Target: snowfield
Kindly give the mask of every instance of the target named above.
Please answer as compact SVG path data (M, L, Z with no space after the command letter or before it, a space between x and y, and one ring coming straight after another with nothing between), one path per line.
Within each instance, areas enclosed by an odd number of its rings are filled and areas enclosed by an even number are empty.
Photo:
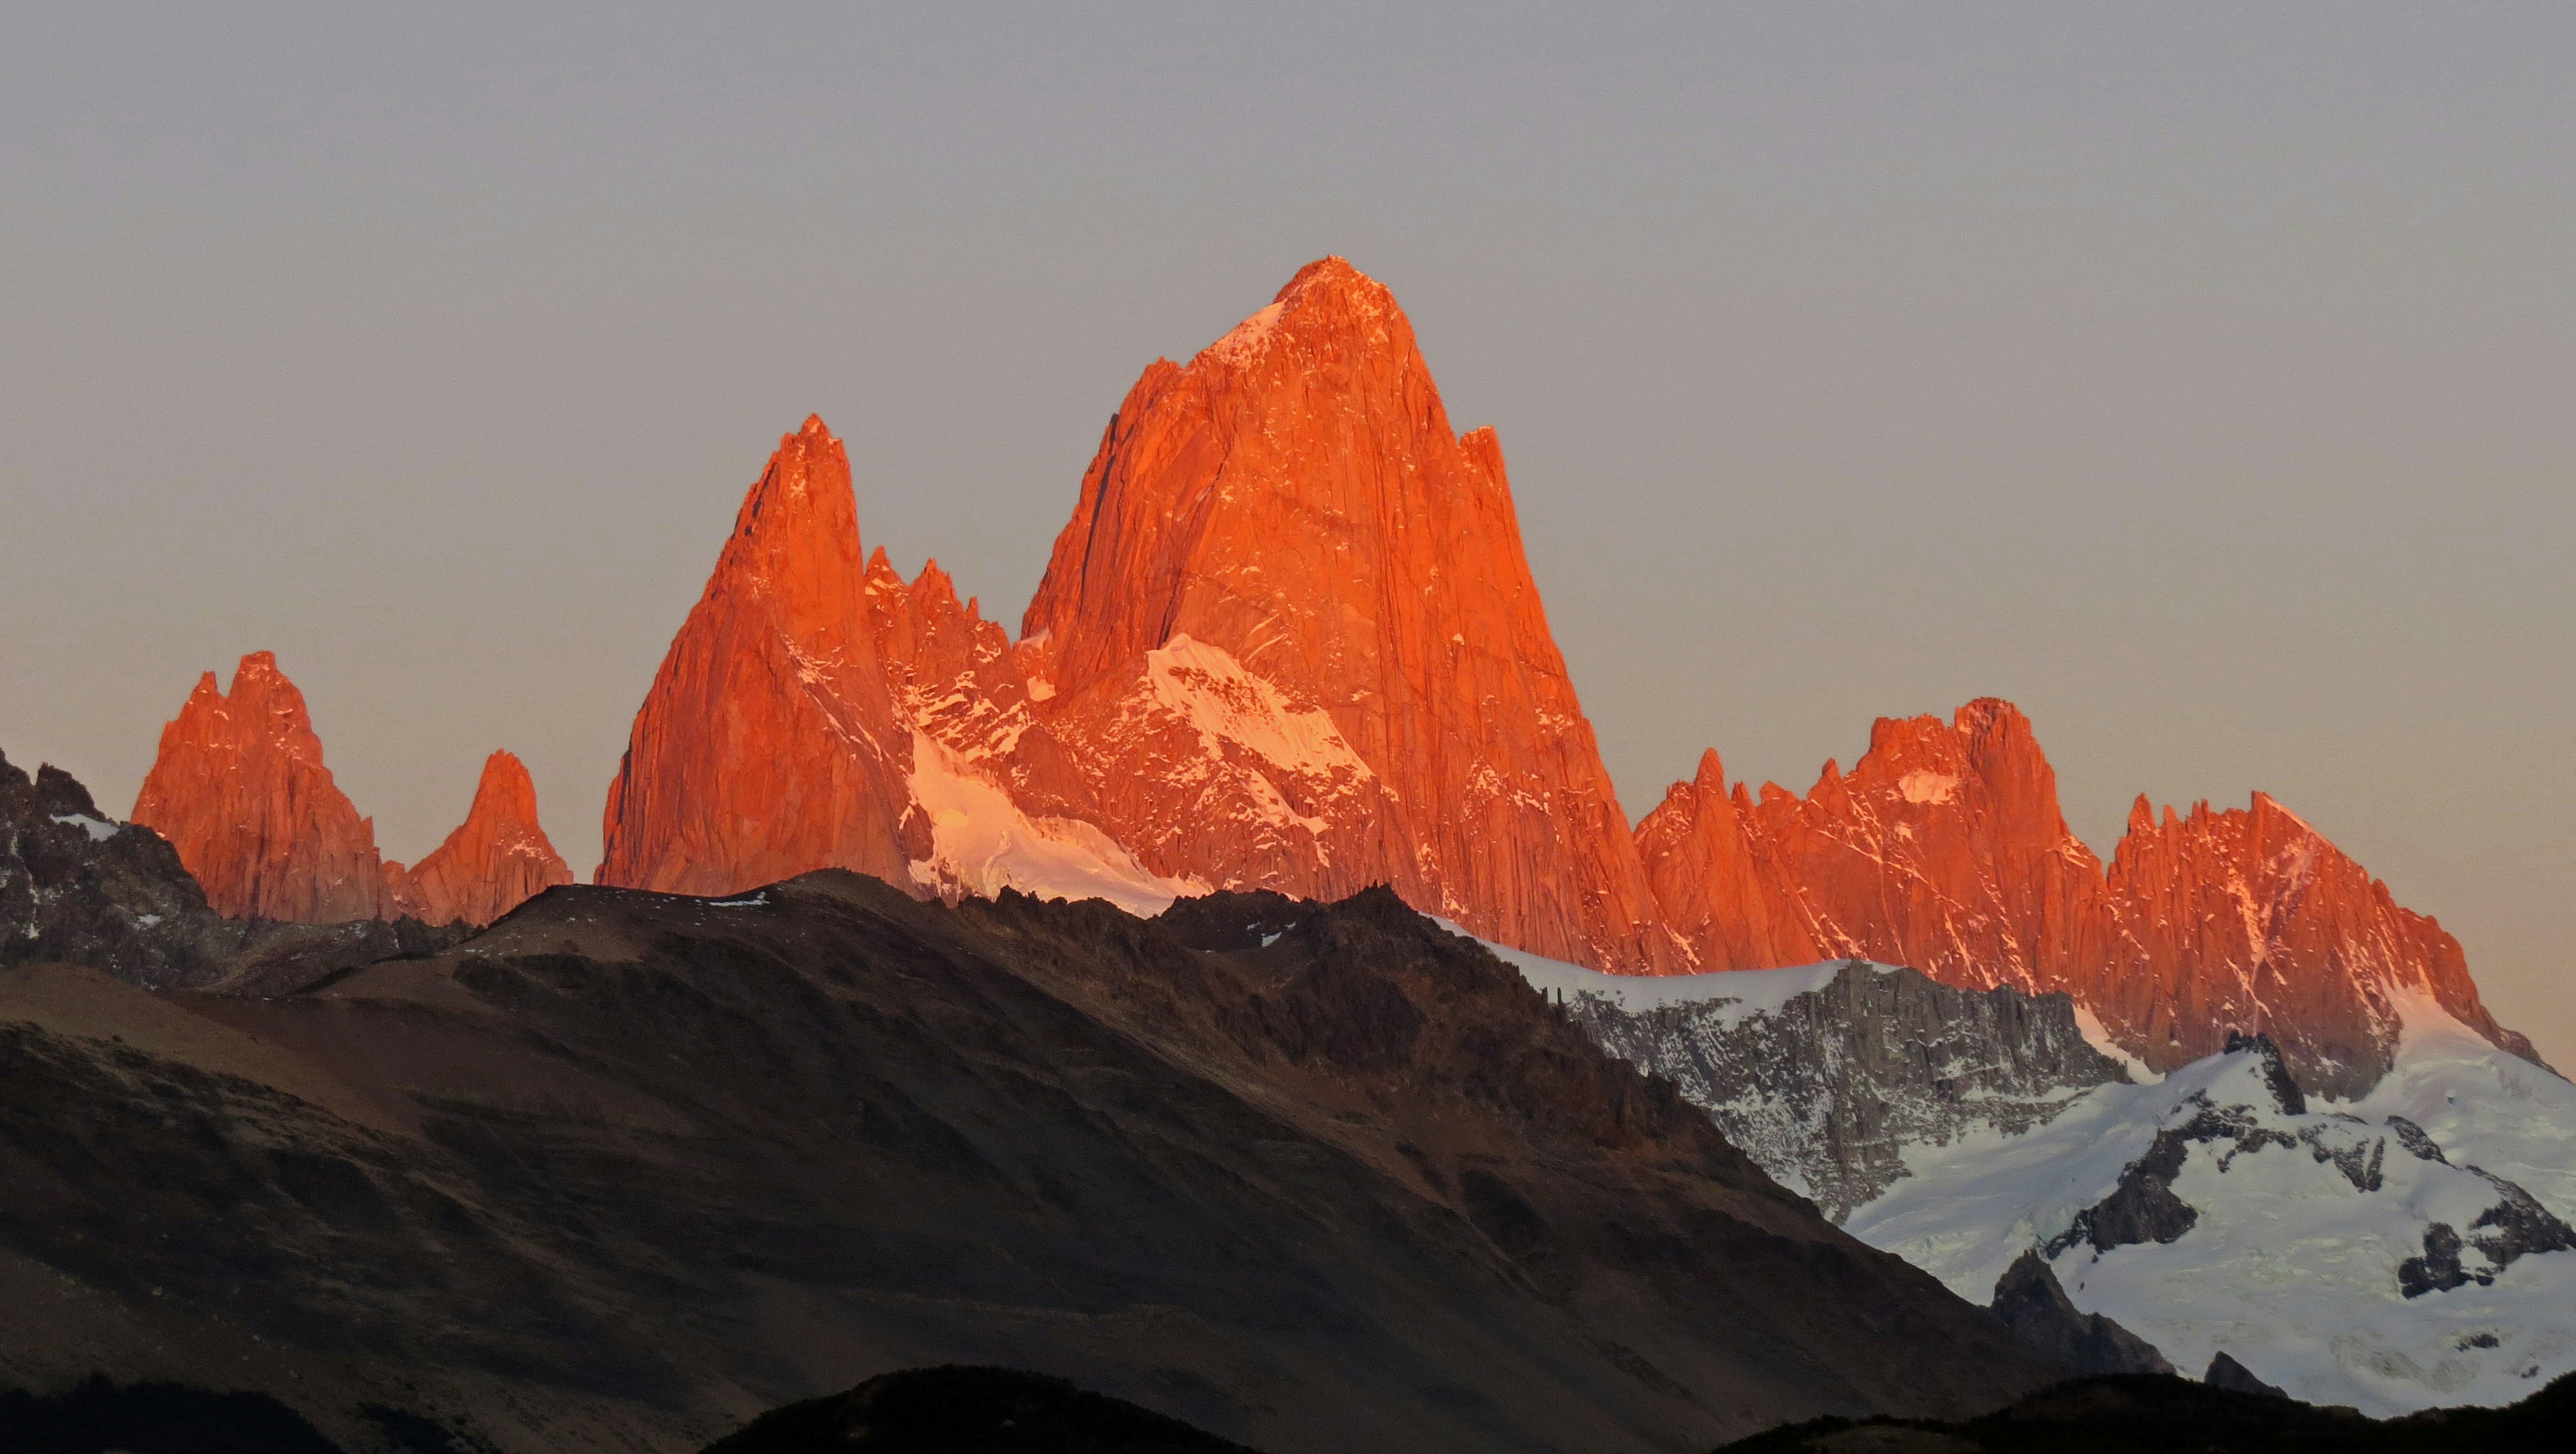
M1203 882L1155 876L1093 824L1063 819L1033 819L1023 814L1003 789L979 777L942 744L915 729L914 768L907 782L915 809L927 817L933 845L931 857L908 865L913 880L952 902L961 894L991 897L1008 887L1043 898L1104 899L1138 917L1159 914L1177 898L1210 892Z
M2092 1086L2019 1133L1972 1123L1902 1147L1903 1176L1842 1220L1852 1235L1924 1268L1971 1302L1988 1303L1998 1278L2025 1249L2040 1247L2077 1308L2106 1315L2154 1344L2178 1369L2197 1374L2221 1350L2299 1399L2387 1416L2439 1405L2510 1403L2576 1366L2576 1084L2495 1048L2426 999L2398 1006L2404 1027L2393 1070L2354 1103L2309 1102L2290 1085L2267 1047L2251 1045L2184 1066L2154 1084L2128 1058L2130 1082ZM1635 1019L1602 1038L1635 1051L1637 1027L1672 1024L1668 1006L1708 1005L1687 1033L1759 1039L1764 1018L1833 983L1845 964L1656 978L1615 976L1496 947L1536 987L1571 1004L1608 1005ZM1795 1186L1813 1150L1747 1143L1744 1149ZM1761 1121L1762 1106L1710 1105L1685 1075L1679 1083L1724 1124ZM2079 1012L2077 1022L2098 1045L2099 1027Z

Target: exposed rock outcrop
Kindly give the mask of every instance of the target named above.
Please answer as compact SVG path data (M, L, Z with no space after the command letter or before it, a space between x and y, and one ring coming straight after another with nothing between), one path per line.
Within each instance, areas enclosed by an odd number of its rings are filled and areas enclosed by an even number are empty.
M1700 971L1757 970L1811 963L1827 957L1808 926L1807 914L1791 892L1792 878L1767 857L1772 840L1749 829L1756 807L1740 783L1730 792L1718 753L1705 751L1695 778L1676 784L1636 830L1639 852L1666 927L1692 954Z
M1669 920L1705 965L1748 968L1800 963L1820 952L1911 965L1950 985L2069 992L2125 1051L2161 1072L2223 1050L2234 1033L2268 1033L2308 1089L2347 1097L2367 1090L2387 1069L2408 1004L2432 1005L2512 1052L2533 1059L2528 1042L2499 1026L2480 1002L2457 943L2432 920L2397 907L2387 888L2274 800L2257 793L2250 809L2156 819L2142 798L2108 870L2065 826L2052 773L2024 715L2007 703L1984 698L1961 707L1949 724L1929 716L1876 722L1869 749L1846 775L1831 761L1804 798L1767 783L1756 800L1739 784L1729 791L1713 754L1637 827L1638 846Z
M2176 1370L2153 1346L2105 1316L2080 1312L2067 1296L2049 1262L2034 1249L2023 1254L1996 1284L1991 1307L2019 1341L2038 1353L2066 1364L2080 1374L2148 1373L2173 1374Z
M1974 992L1940 984L1918 972L1854 962L1834 969L1700 976L1707 998L1626 1009L1604 993L1574 992L1566 1009L1605 1049L1670 1080L1776 1177L1808 1195L1834 1220L1879 1195L1905 1175L1903 1156L1909 1147L1948 1143L1978 1132L2014 1135L2044 1122L2084 1090L2122 1079L2121 1067L2086 1042L2065 995L2032 996L2007 988Z
M434 925L459 922L477 926L489 924L548 887L574 882L573 876L539 824L534 785L522 761L506 750L493 752L485 762L470 809L463 823L414 867L387 860L384 869L388 901L398 912Z
M371 821L361 816L333 780L302 696L268 651L242 657L228 694L218 690L215 673L207 672L162 734L158 755L143 783L130 818L168 839L217 912L230 917L325 923L384 917L388 905Z
M1869 749L1845 775L1831 760L1804 799L1768 783L1750 806L1712 779L1678 790L1639 826L1638 837L1659 884L1687 875L1693 857L1724 869L1728 897L1795 906L1791 916L1817 952L1913 966L1946 983L1978 988L2007 984L2035 992L2061 987L2059 967L2094 956L2102 930L2100 865L2062 820L2053 775L2025 717L2008 703L1985 698L1961 708L1949 724L1931 716L1877 721ZM1721 918L1700 931L1702 961L1739 952L1711 943L1727 931ZM1774 946L1775 963L1797 963L1808 945L1786 932ZM1694 919L1697 905L1686 899L1680 918Z
M2245 1393L2284 1399L2289 1398L2284 1390L2260 1379L2229 1354L2222 1350L2214 1355L2202 1378L2203 1382L2214 1387Z
M1159 360L1145 371L1109 425L1026 617L1019 651L1037 710L1083 768L1112 833L1156 873L1332 898L1383 881L1417 907L1459 920L1484 937L1588 964L1657 971L1685 963L1655 920L1653 896L1527 569L1499 446L1489 429L1456 436L1406 318L1387 289L1336 257L1303 268L1271 303L1184 365Z
M167 839L215 912L232 920L324 925L409 917L433 924L486 924L538 891L572 879L538 824L534 787L523 764L504 750L487 759L467 819L436 849L411 868L380 857L371 820L361 816L322 763L322 747L302 695L266 651L243 657L228 695L207 672L162 736L160 751L138 797L132 820Z
M881 547L867 562L864 599L874 648L897 716L948 750L951 760L1002 789L1020 810L1031 817L1098 821L1100 811L1089 784L1033 708L1029 688L1004 628L982 617L979 600L959 601L952 581L933 559L907 585L891 567ZM918 832L907 832L907 847L919 858Z
M2320 1093L2349 1097L2367 1090L2387 1070L2409 1003L2428 1003L2513 1053L2536 1060L2528 1040L2499 1026L2478 996L2459 943L2434 920L2399 907L2387 887L2270 796L2256 792L2249 808L2214 813L2204 801L2179 818L2170 807L2158 819L2140 797L2109 868L2105 895L2115 935L2099 963L2070 965L2071 985L2115 1037L2161 1069L2222 1049L2233 1031L2264 1032L2279 1044L2300 1084Z
M206 975L214 959L208 940L223 923L168 841L155 832L105 817L80 782L51 765L41 766L33 780L0 754L0 964L55 960L93 965L133 984L156 986L192 982Z
M2160 1078L2124 1078L2089 1046L2066 996L1942 987L1916 972L1847 964L1655 979L1599 974L1522 957L1521 970L1603 1046L1668 1078L1758 1162L1865 1241L1907 1257L1965 1297L1988 1298L2043 1261L2078 1312L2112 1318L2180 1368L2200 1368L2223 1346L2303 1397L2390 1415L2447 1403L2503 1403L2576 1363L2576 1235L2567 1165L2576 1087L2447 1021L2410 1032L2391 1075L2367 1100L2327 1103L2304 1094L2269 1037L2236 1035L2223 1051Z
M817 416L785 438L748 494L701 598L679 630L638 713L605 809L601 883L695 894L728 894L821 867L846 867L900 884L909 878L901 831L913 739L890 699L868 622L860 537L846 451Z
M128 984L149 988L220 987L245 993L286 992L352 966L445 949L463 937L462 926L436 929L408 918L315 924L220 916L168 841L147 827L106 818L80 783L54 766L42 766L32 781L0 755L0 966L55 961L92 967Z

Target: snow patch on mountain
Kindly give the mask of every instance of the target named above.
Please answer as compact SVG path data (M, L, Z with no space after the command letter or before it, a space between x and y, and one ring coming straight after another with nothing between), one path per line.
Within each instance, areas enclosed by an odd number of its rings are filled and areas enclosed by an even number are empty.
M1931 1272L1963 1296L1982 1302L2023 1251L2039 1246L2079 1310L2102 1313L2149 1340L2178 1367L2202 1368L2221 1350L2296 1397L2386 1416L2436 1405L2509 1403L2576 1365L2576 1238L2548 1202L2563 1193L2565 1108L2576 1087L2541 1085L2543 1073L2460 1029L2410 1036L2384 1088L2354 1107L2305 1107L2268 1045L2253 1045L2181 1067L2158 1086L2106 1085L2081 1096L2047 1124L2015 1136L1989 1131L1905 1151L1909 1175L1845 1219L1846 1230ZM2513 1159L2489 1167L2396 1107L2401 1105L2472 1128ZM2517 1104L2497 1089L2518 1080L2525 1095ZM2514 1171L2551 1188L2535 1195Z
M1221 756L1220 741L1242 746L1277 767L1299 774L1331 777L1342 773L1364 780L1375 776L1324 711L1293 706L1275 684L1245 668L1229 651L1178 633L1146 655L1148 680L1157 702L1198 730L1211 758Z
M2510 1403L2576 1364L2576 1085L2491 1044L2425 994L2399 995L2389 1010L2398 1048L2392 1070L2361 1100L2309 1102L2269 1042L2251 1041L2154 1078L2065 996L1950 989L1908 971L1838 962L1787 970L1653 977L1609 975L1489 944L1614 1053L1669 1079L1779 1182L1814 1199L1859 1239L1905 1258L1981 1304L2022 1254L2037 1248L2079 1311L2102 1314L2150 1341L2176 1366L2197 1371L2222 1351L2296 1397L2388 1416L2434 1405Z
M2076 1024L2087 1043L2100 1053L2121 1064L2132 1082L2143 1085L2153 1085L2165 1078L2119 1044L2092 1009L2077 1003L2074 1012Z
M2372 1121L2400 1115L2419 1126L2457 1160L2469 1162L2524 1187L2559 1217L2576 1223L2576 1084L2520 1057L2503 1052L2421 993L2400 998L2397 1008L2403 1027L2395 1065L2371 1092L2343 1109Z
M1027 817L1001 788L973 774L949 748L916 729L912 772L907 780L915 810L926 820L932 845L931 857L909 863L912 880L952 901L961 895L994 896L1006 887L1047 898L1102 898L1139 917L1160 913L1177 898L1210 892L1203 882L1153 875L1096 826L1075 820Z

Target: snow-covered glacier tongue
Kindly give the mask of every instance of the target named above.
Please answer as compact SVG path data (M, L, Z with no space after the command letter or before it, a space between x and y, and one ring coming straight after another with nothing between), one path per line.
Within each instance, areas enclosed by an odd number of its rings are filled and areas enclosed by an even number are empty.
M2036 1248L2075 1305L2146 1337L2174 1366L2196 1374L2222 1352L2297 1398L2386 1416L2439 1405L2511 1403L2576 1365L2576 1084L2497 1048L2429 1002L2400 1006L2404 1027L2391 1071L2364 1097L2346 1104L2303 1097L2268 1040L2248 1039L2145 1085L2063 996L1947 989L1909 970L1858 962L1659 978L1620 977L1497 949L1611 1051L1673 1081L1776 1179L1812 1197L1852 1234L1930 1271L1963 1297L1985 1303L2017 1259Z

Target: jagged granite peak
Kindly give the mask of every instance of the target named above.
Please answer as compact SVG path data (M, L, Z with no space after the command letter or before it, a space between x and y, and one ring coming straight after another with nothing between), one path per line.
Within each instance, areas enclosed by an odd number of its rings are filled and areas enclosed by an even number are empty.
M2058 807L2053 773L2025 716L2009 702L1988 698L1969 702L1946 723L1937 717L1881 718L1874 723L1869 748L1846 774L1830 759L1805 798L1767 783L1748 814L1713 782L1678 790L1639 827L1637 838L1659 883L1688 877L1691 857L1742 868L1762 880L1727 892L1793 906L1792 915L1816 952L1910 965L1948 983L1978 987L2006 984L2036 990L2054 987L2054 967L2083 958L2100 932L2100 868L2094 856L2068 829ZM1722 920L1700 929L1702 960L1729 952ZM1795 936L1784 936L1783 958L1761 968L1800 961Z
M2150 1373L2173 1374L2177 1370L2151 1345L2106 1316L2079 1311L2068 1297L2048 1261L2035 1249L2023 1253L1996 1283L1990 1306L2021 1343L2074 1369L2078 1374Z
M1777 867L1759 857L1769 846L1747 829L1754 805L1739 783L1730 794L1720 756L1710 748L1692 779L1675 784L1636 829L1637 846L1666 926L1703 971L1768 969L1815 962L1824 957Z
M1097 822L1101 814L1089 784L1032 706L1030 690L1003 626L982 618L976 601L960 604L952 578L931 558L908 584L901 579L880 547L868 560L865 588L867 621L895 710L909 725L946 749L960 769L979 774L1007 793L1026 815ZM923 857L917 828L907 830L907 846L916 858Z
M1847 773L1829 760L1805 797L1765 783L1756 802L1739 785L1729 793L1713 753L1637 827L1637 844L1667 919L1705 967L1772 968L1831 953L1911 965L1948 984L2069 992L2128 1055L2161 1072L2218 1052L2239 1032L2270 1034L2303 1086L2339 1096L2364 1093L2390 1065L2409 1004L2429 1004L2515 1054L2534 1059L2529 1042L2498 1025L2480 1002L2457 943L2432 920L2397 907L2387 889L2285 808L2259 792L2248 810L2156 818L2142 797L2108 869L2066 828L2049 764L2024 713L1991 697L1966 704L1946 723L1931 716L1876 721L1869 748Z
M2499 1025L2481 1001L2458 942L2432 918L2399 907L2387 887L2270 795L2256 792L2247 808L2215 812L2203 801L2181 817L2168 807L2158 819L2140 798L2108 870L2106 902L2116 936L2108 960L2078 992L2117 1038L2163 1068L2223 1049L2235 1031L2264 1032L2279 1044L2299 1082L2310 1090L2346 1096L2364 1093L2389 1069L2409 1008L2429 1004L2511 1053L2537 1061L2529 1041Z
M468 814L458 828L413 867L388 860L383 867L390 901L400 912L432 924L488 925L546 888L573 882L574 877L541 828L533 781L523 762L507 750L496 750L485 761Z
M1026 617L1019 652L1040 712L1084 769L1114 835L1157 873L1334 898L1378 881L1491 939L1608 968L1665 971L1683 962L1655 920L1653 897L1527 568L1500 449L1490 429L1456 435L1404 314L1387 288L1335 257L1304 267L1270 303L1184 365L1157 359L1111 419Z
M868 624L861 542L846 450L815 415L784 438L746 497L704 592L676 636L640 709L606 806L600 883L697 894L732 893L820 867L846 867L902 884L908 874L900 830L913 743L889 696Z
M387 907L373 827L334 783L303 697L267 651L241 657L229 693L218 690L214 672L205 673L161 737L158 753L139 793L130 818L168 839L217 912L233 917L328 923L384 917Z

